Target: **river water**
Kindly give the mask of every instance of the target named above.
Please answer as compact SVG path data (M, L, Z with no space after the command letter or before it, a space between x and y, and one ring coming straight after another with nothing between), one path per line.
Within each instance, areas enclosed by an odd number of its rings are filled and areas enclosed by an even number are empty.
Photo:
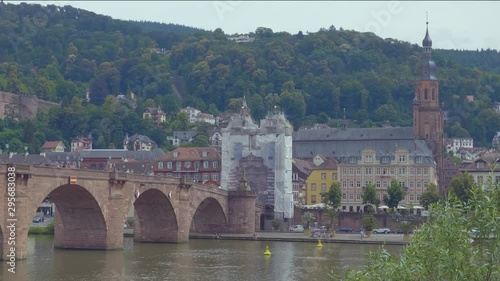
M331 278L328 274L344 275L348 269L367 264L369 251L379 251L380 246L374 245L324 243L324 248L318 248L315 243L292 242L214 240L190 240L189 243L180 244L134 243L132 238L124 238L124 250L107 251L65 250L53 248L53 236L35 235L28 238L28 259L16 262L16 274L7 272L8 266L4 260L0 269L0 280L27 281L87 281L110 280L122 281L129 280L190 280L203 281L207 280L236 281L264 281L335 280L339 278ZM389 246L384 247L391 253L396 254L402 252L403 246ZM272 254L268 256L263 255L267 244Z

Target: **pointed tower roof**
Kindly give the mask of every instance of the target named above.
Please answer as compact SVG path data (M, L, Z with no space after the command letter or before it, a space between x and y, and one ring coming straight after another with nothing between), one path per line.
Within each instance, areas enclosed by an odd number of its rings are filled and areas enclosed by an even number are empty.
M424 38L422 42L423 47L432 47L432 41L429 35L428 28L428 24L429 24L428 20L428 16L427 15L426 28L426 33Z

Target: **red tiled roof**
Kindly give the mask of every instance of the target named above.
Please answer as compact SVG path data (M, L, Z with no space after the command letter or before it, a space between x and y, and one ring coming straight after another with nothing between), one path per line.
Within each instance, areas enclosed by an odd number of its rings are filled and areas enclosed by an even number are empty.
M42 149L52 149L57 147L61 142L62 141L46 141L42 147Z
M169 160L183 161L192 160L200 160L204 159L211 160L217 160L221 158L219 153L216 148L212 147L181 147L167 153L156 161ZM208 152L207 156L203 157L203 152ZM174 153L178 153L178 157L174 157Z

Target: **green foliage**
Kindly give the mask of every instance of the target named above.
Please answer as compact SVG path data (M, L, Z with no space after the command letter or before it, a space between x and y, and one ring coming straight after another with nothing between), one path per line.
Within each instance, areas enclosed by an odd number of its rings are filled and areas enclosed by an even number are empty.
M372 260L365 268L352 270L346 274L346 280L366 281L379 280L407 280L411 281L430 280L444 280L459 281L463 280L486 281L500 280L500 257L498 253L500 238L500 187L497 183L489 189L482 190L476 186L472 187L469 202L465 203L454 194L450 194L447 202L431 205L430 216L426 222L414 231L414 235L409 245L405 247L403 254L399 257L394 257L384 250L377 254L372 254Z
M411 230L413 227L411 223L412 222L407 221L403 221L400 223L400 227L401 229L404 233L405 234L409 234Z
M340 186L338 182L333 182L335 183L332 183L328 192L322 192L321 195L322 199L326 206L329 206L335 210L340 206L341 202L341 191Z
M472 194L472 190L476 184L475 183L473 177L473 176L466 172L459 176L452 179L449 189L450 193L452 193L457 196L457 198L461 200L463 202L468 202Z
M330 221L329 226L329 228L331 228L335 229L335 220L337 217L339 213L335 209L331 208L328 208L326 212L329 220Z
M50 222L47 226L43 227L30 227L28 231L28 234L38 234L53 235L54 233L54 222Z
M439 194L437 190L437 186L434 184L429 184L425 191L421 194L420 204L425 208L427 209L431 204L436 203L438 202L440 198Z
M272 221L272 225L274 230L278 230L278 229L281 225L282 224L282 220L280 219L275 219Z
M390 185L387 189L387 194L384 194L383 200L386 205L390 208L395 209L403 198L403 190L402 188L397 181L397 179L392 179Z
M302 216L301 221L302 219L302 224L304 227L304 229L309 229L312 223L313 223L317 220L312 212L305 212Z
M376 227L377 223L377 219L372 215L364 215L362 219L362 225L364 230L369 231L373 230Z
M372 204L376 206L377 206L380 204L380 200L376 197L376 192L377 194L376 187L372 184L367 184L363 191L362 195L361 196L363 200L363 204Z

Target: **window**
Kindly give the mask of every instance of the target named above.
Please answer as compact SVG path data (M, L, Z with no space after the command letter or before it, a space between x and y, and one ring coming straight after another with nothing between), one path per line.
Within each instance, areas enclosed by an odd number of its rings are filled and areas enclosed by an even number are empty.
M432 100L435 100L435 90L433 87L431 91L431 96Z
M426 89L428 88L424 89L424 99L427 100L428 100L428 89Z
M495 182L498 183L500 183L500 176L496 176L495 178Z
M390 175L394 175L395 174L395 170L396 169L392 168L390 170Z
M196 171L199 169L199 162L194 162L194 167Z
M406 155L399 155L399 162L406 162Z
M371 175L372 173L372 168L365 168L365 175Z
M172 162L167 162L167 167L168 169L172 169Z
M372 162L372 155L365 155L365 162Z
M349 163L356 163L357 162L357 158L355 157L350 157L349 159Z
M182 170L181 169L181 164L183 163L179 162L176 162L176 171Z
M216 173L212 173L212 180L214 181L218 181L218 174Z
M409 201L412 202L414 201L414 194L410 194L409 197Z
M192 162L188 161L184 163L185 168L189 169L191 167L191 163Z
M326 179L326 173L322 173L321 175L321 179Z
M349 188L353 188L354 186L353 185L353 181L351 181L353 180L349 181Z
M376 168L376 175L380 175L381 173L381 169L380 168Z
M381 187L381 182L379 181L376 182L376 187L377 189Z
M415 159L415 163L419 164L422 163L423 159L422 161L422 156L416 156Z
M349 175L352 175L350 176L354 175L354 169L353 168L349 168Z
M361 168L356 168L356 175L360 176L361 174Z
M424 181L424 187L427 188L429 183L426 181Z
M354 199L352 198L354 198L352 193L349 194L349 199L352 200Z
M314 204L316 203L316 195L311 195L311 203Z
M422 185L421 181L417 181L416 184L417 189L421 189Z
M406 185L406 182L404 181L400 181L399 184L403 189Z
M484 162L478 161L476 164L476 168L479 169L483 169L485 165L484 166Z
M429 173L429 169L428 168L424 168L424 175L428 175Z
M386 164L390 163L390 156L382 156L381 159L381 163Z
M383 168L383 175L387 175L387 168Z
M311 191L316 191L316 183L312 183L311 186Z
M383 181L382 183L382 187L385 188L387 188L387 181Z
M344 179L344 181L342 181L342 187L345 188L347 187L347 183Z
M193 180L197 182L199 181L199 174L195 174L194 176L193 174Z
M417 170L417 174L416 172L417 175L421 175L421 170L419 167Z
M357 180L359 181L356 181L356 187L359 188L361 187L361 181Z
M178 157L179 156L179 152L174 152L173 155L174 157Z
M322 183L321 186L321 191L324 192L326 191L326 183Z
M409 183L409 187L412 188L414 188L414 181L410 181Z
M346 193L343 193L342 196L342 200L346 200L347 196L346 198Z
M336 179L335 180L337 179L337 174L336 173L332 173L332 179Z
M203 151L202 153L202 157L207 157L208 156L208 152L207 151Z
M406 173L406 169L404 168L398 168L398 174L401 175L405 175Z
M356 194L356 200L359 201L361 200L361 194L357 193L359 194Z
M163 162L159 161L161 162L158 162L158 169L162 169L163 167Z
M420 203L421 196L422 195L417 194L416 198L418 203L419 201Z
M410 175L414 175L414 168L409 168L409 173Z
M209 175L204 173L202 176L203 180L203 181L207 181L209 179Z
M343 175L347 175L347 169L346 168L342 168L342 173Z
M203 168L209 168L209 162L207 161L203 161Z
M218 168L219 167L218 162L219 161L213 161L212 164L213 169L214 168Z
M376 194L377 199L381 200L381 194L379 193Z

